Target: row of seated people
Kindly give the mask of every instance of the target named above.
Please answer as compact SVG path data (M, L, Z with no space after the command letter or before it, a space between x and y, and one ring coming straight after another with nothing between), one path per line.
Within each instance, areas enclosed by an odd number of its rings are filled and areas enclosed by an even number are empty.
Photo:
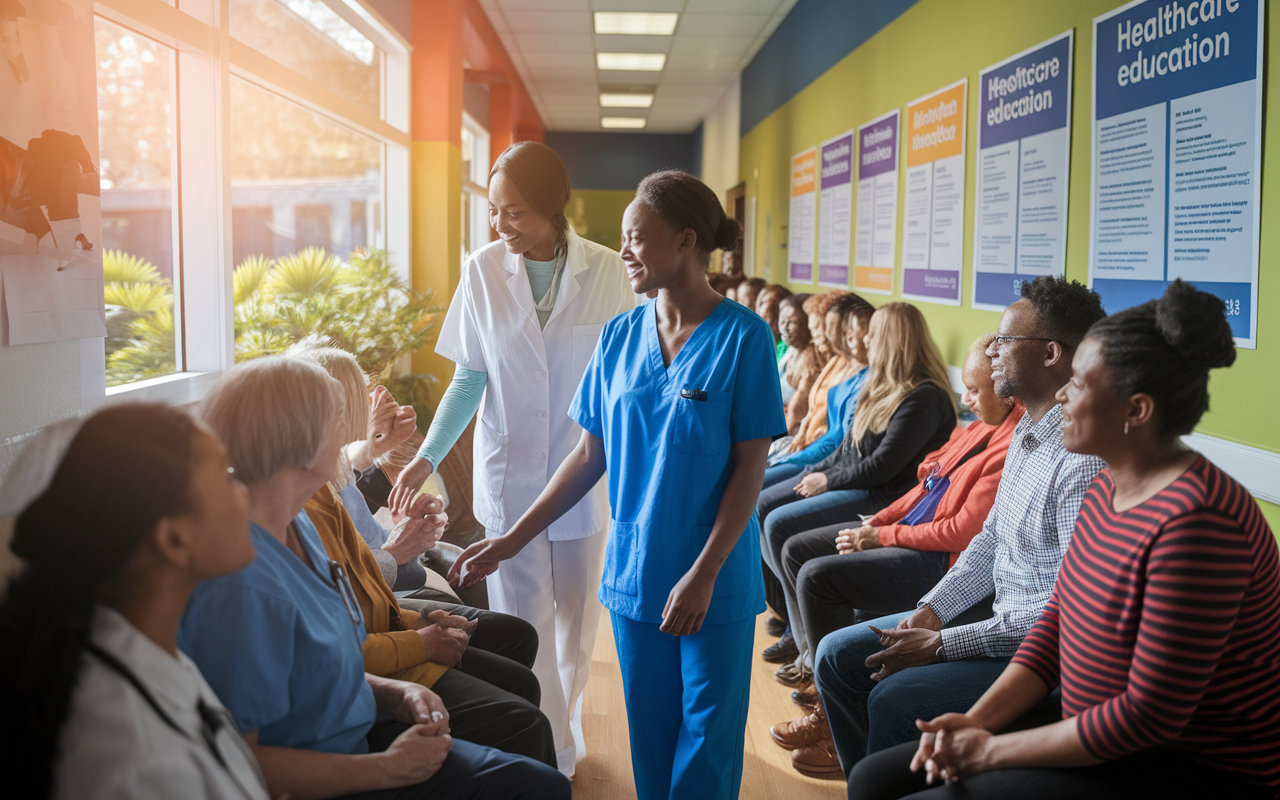
M439 498L423 493L389 531L380 525L352 478L416 430L410 408L398 406L384 388L370 396L356 358L339 349L303 345L288 354L251 361L228 371L202 403L199 419L158 405L124 404L47 428L20 457L0 493L0 514L17 516L10 549L25 563L0 600L0 633L7 645L0 669L5 727L5 785L22 797L95 798L570 798L570 781L557 771L550 724L539 709L539 684L531 670L539 643L531 625L517 618L460 605L454 597L429 588L418 557L441 538L446 520Z
M1221 300L1178 281L1158 300L1107 317L1095 292L1073 282L1046 277L1024 284L1021 299L1004 311L998 330L972 343L963 366L964 401L977 419L959 428L944 362L918 309L896 302L875 309L850 292L782 297L779 339L809 362L805 412L771 454L758 505L775 643L762 654L806 713L769 731L800 773L847 780L849 798L952 797L956 787L928 787L963 780L965 797L1277 796L1280 785L1280 570L1275 539L1256 503L1237 482L1181 443L1208 407L1208 373L1234 362L1234 345ZM799 392L807 384L783 367L783 379Z

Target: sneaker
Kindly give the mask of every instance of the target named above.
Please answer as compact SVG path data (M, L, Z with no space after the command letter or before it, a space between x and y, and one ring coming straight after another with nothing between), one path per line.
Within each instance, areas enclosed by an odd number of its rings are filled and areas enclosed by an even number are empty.
M807 689L812 686L813 676L812 671L807 667L793 663L782 665L775 673L775 679L780 683L794 689L802 688Z
M771 614L767 617L765 625L767 634L775 638L783 636L787 629L787 622L778 617Z
M770 735L777 744L784 749L792 751L811 746L825 739L831 739L832 734L822 709L818 708L807 716L774 725L770 729Z
M811 712L820 706L819 697L815 691L806 691L798 689L792 692L791 697L792 701L798 706L809 712Z
M769 663L782 664L794 662L800 653L788 626L777 643L765 649L762 653L763 660Z
M791 757L793 768L798 772L808 777L824 780L845 780L835 751L833 739L828 738L809 746L794 750Z

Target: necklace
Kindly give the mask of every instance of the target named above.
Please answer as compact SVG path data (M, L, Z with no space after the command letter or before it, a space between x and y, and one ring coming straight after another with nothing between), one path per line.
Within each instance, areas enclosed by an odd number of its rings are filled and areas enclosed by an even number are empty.
M558 252L556 259L551 283L543 297L535 302L535 307L538 311L549 312L553 309L567 260L567 247L562 247Z

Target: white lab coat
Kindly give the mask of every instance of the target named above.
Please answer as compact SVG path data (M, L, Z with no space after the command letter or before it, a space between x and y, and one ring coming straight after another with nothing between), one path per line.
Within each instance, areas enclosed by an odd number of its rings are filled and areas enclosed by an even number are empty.
M504 534L533 503L579 440L582 429L568 417L568 410L606 321L636 304L619 254L606 247L583 239L569 229L566 267L554 308L545 328L540 330L530 285L521 256L510 254L501 242L494 242L475 252L467 263L441 328L435 352L465 368L488 373L474 441L473 513L491 536ZM609 517L607 487L602 480L588 495L547 530L551 542L588 537L604 529Z

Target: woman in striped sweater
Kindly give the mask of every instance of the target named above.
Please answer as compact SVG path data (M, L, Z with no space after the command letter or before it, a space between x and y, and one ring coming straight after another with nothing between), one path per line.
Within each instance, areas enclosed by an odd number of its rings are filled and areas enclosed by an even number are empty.
M1234 362L1233 338L1220 299L1175 280L1163 297L1096 322L1074 357L1072 379L1061 391L1066 449L1101 456L1108 464L1087 493L1051 601L1003 675L969 712L920 722L921 742L886 750L859 763L849 778L849 798L949 797L957 787L943 786L916 795L934 781L963 782L965 797L1023 796L1041 798L1219 797L1272 799L1280 795L1280 565L1275 537L1246 489L1180 441L1208 408L1208 371ZM1027 728L1022 715L1060 685L1064 718L1051 724L998 735L1001 730Z

